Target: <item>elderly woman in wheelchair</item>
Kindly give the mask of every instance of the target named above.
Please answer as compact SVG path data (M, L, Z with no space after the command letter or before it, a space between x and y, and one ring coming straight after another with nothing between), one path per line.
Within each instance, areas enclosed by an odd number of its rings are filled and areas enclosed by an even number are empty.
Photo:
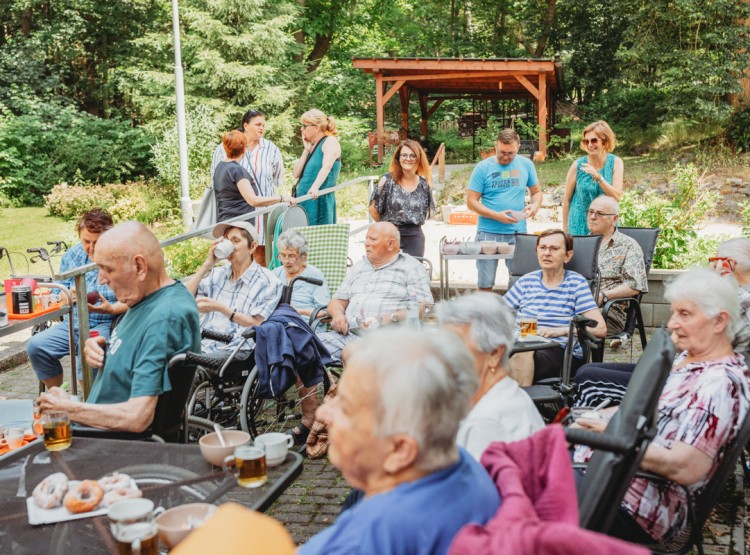
M745 359L733 349L734 324L738 317L737 285L709 270L693 270L681 275L666 288L665 296L671 303L670 330L678 351L658 403L657 435L645 452L640 468L657 476L652 478L640 477L633 480L626 493L619 512L609 533L629 541L650 544L671 540L686 526L690 504L687 491L693 496L699 495L717 470L725 450L746 418L750 404L749 393L750 377ZM578 419L575 424L594 431L602 431L606 425L604 420ZM574 458L575 462L585 462L592 454L587 447L577 447Z
M316 279L324 282L320 286L307 282L297 282L293 290L290 304L302 315L309 316L316 307L327 305L330 299L330 292L323 273L317 268L307 262L308 245L303 235L295 230L287 230L280 235L277 240L278 258L282 264L272 271L282 283L287 285L294 279L300 276Z

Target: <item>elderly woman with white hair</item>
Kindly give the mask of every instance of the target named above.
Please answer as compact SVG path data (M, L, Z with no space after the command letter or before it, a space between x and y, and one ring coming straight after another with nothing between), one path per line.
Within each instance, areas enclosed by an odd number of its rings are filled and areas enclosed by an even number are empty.
M308 246L304 236L297 230L287 230L280 235L277 240L278 257L282 265L272 270L281 282L288 285L295 278L300 276L322 280L323 284L319 286L303 281L295 282L292 294L291 305L302 315L309 316L315 307L327 305L330 300L330 292L323 273L317 268L307 263Z
M348 351L347 366L339 384L338 395L320 407L317 416L327 424L330 443L328 453L331 463L339 469L348 483L364 492L364 498L357 506L342 513L332 526L313 537L297 550L300 555L336 553L411 554L447 553L451 542L461 528L470 523L483 524L493 516L499 507L499 493L484 468L467 453L456 446L456 435L460 421L465 417L478 385L470 354L454 334L441 330L412 330L392 328L374 330Z
M694 493L706 485L719 465L724 448L735 436L747 413L750 401L748 368L744 357L733 350L734 324L738 318L737 287L733 280L724 279L711 270L693 270L680 275L666 288L665 297L671 304L671 315L668 326L679 351L659 400L656 436L645 452L640 468L669 480L667 485L644 478L634 479L624 497L620 511L609 533L626 540L641 543L651 543L667 540L682 529L686 524L687 498L682 486ZM578 419L577 424L600 432L607 425L599 421ZM586 447L578 447L574 457L575 462L585 462L592 452Z
M543 419L527 393L508 375L507 368L510 351L512 347L514 319L508 307L499 296L490 293L480 292L439 304L437 308L438 319L442 327L458 334L473 355L475 368L479 379L479 387L472 400L472 409L458 428L457 443L478 460L489 444L496 441L510 442L524 439L544 427Z

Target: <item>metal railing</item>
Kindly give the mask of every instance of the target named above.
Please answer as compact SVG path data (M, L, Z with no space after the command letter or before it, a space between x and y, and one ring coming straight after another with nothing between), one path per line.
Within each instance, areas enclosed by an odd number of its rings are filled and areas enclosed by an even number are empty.
M77 267L51 277L58 281L73 278L75 283L76 308L78 316L80 345L79 354L83 375L83 387L84 399L88 396L93 382L93 372L83 355L82 344L89 335L89 321L86 284L85 274L96 268L96 264L92 263L87 265ZM162 248L180 243L193 238L207 235L214 226L213 225L180 234L160 241ZM376 176L362 176L318 192L318 198L327 194L331 194L350 186L365 182L368 182L368 191L371 191L374 183L380 177ZM290 202L280 203L226 220L221 223L231 223L261 216L267 220L268 214L279 206L289 206ZM308 194L296 199L296 203L307 200L311 200L312 196Z

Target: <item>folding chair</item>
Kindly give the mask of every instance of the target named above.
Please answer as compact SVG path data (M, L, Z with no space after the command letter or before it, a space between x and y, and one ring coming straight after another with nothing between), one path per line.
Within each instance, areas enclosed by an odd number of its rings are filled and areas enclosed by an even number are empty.
M656 433L658 401L671 368L675 353L675 349L667 331L662 328L656 331L633 371L633 375L620 407L609 422L605 431L601 433L578 429L566 429L566 437L570 443L587 445L596 449L586 468L586 473L578 488L580 520L581 526L592 530L606 533L611 526L622 499L643 458L646 448Z
M636 326L638 329L642 348L646 348L647 340L643 318L640 305L644 293L640 292L632 297L613 299L608 301L601 309L605 320L614 303L627 303L626 322L624 330L629 336L633 336ZM617 230L635 240L643 252L646 274L649 275L660 228L640 228L622 227ZM592 361L597 362L602 362L606 340L600 346L592 350ZM606 339L613 339L609 335Z

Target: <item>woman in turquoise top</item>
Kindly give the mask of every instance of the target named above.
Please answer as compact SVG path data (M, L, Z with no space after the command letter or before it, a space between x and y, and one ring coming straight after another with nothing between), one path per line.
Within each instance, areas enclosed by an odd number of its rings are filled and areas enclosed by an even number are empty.
M581 146L588 154L574 162L568 171L562 207L563 230L573 235L588 235L587 214L591 202L600 195L607 195L619 202L622 196L624 166L622 160L611 153L615 146L615 134L605 121L601 120L591 124L584 129Z
M339 175L341 164L341 148L338 140L335 121L319 110L313 109L301 115L301 134L304 147L302 155L294 164L293 175L300 180L297 187L297 197L310 194L312 199L298 203L306 210L309 225L322 225L336 223L336 206L335 193L319 196L319 191L335 186Z

